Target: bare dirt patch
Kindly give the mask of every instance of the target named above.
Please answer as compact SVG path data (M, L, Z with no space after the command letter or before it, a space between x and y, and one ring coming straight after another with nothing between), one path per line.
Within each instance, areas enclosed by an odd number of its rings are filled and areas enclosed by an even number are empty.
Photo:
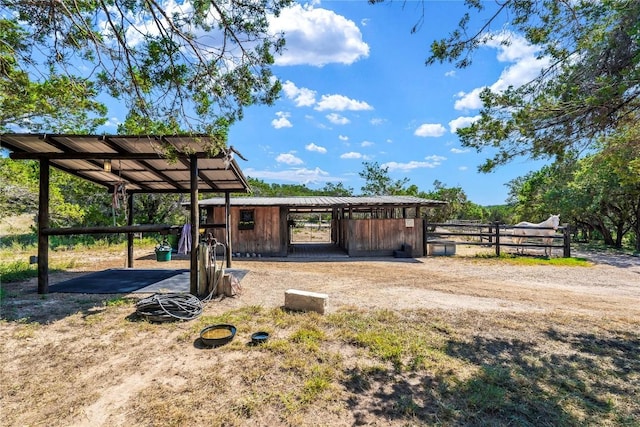
M389 425L422 424L412 411L421 409L422 418L441 410L431 406L435 395L426 395L428 376L412 379L396 372L393 378L371 380L366 388L345 384L334 390L336 398L324 397L320 406L297 412L287 406L286 378L276 373L281 357L273 347L270 353L245 348L250 333L260 326L273 329L275 337L285 337L287 329L276 325L258 325L249 317L239 323L238 337L230 348L204 350L195 343L202 323L184 322L159 325L132 321L133 304L125 302L145 295L36 294L36 280L22 282L3 284L0 356L2 426L35 425L84 425L88 426L157 425L156 419L176 425ZM241 283L242 295L206 304L203 316L212 319L237 310L276 310L284 303L284 291L293 288L329 294L328 316L347 310L390 313L406 318L408 329L413 318L442 324L442 334L456 336L469 345L454 351L476 364L497 363L507 350L512 357L539 347L541 354L553 353L557 357L575 357L576 341L592 334L599 339L626 338L620 352L635 352L621 369L620 383L608 387L625 395L639 389L637 350L640 346L640 266L636 257L608 265L601 260L589 267L517 266L495 259L458 256L414 259L351 259L347 260L235 259L232 267L248 270ZM52 257L76 257L79 265L73 271L51 274L50 284L91 271L123 267L124 251L89 253L58 251ZM378 368L359 348L336 343L326 350L349 372ZM187 257L158 264L149 248L136 251L136 268L189 268ZM413 396L412 405L397 415L403 396ZM633 420L640 410L637 406L623 411ZM406 392L392 391L401 377ZM225 420L213 414L215 408L224 408ZM295 366L279 367L282 371L301 369ZM265 406L256 413L256 398ZM109 303L116 298L126 301L121 305ZM570 415L578 422L584 414ZM610 399L622 399L611 391ZM540 362L524 359L527 364Z

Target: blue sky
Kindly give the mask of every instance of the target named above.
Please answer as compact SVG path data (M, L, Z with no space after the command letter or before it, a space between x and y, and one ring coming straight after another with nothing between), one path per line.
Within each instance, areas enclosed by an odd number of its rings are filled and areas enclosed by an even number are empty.
M425 1L424 22L417 34L409 32L421 17L423 3L415 1L395 1L371 6L364 0L350 1L317 1L313 3L299 3L271 21L272 30L285 32L287 40L286 52L276 60L273 72L284 84L283 94L273 107L255 106L246 109L244 119L232 127L228 141L249 161L237 160L245 175L270 183L289 184L305 184L311 188L319 188L330 182L352 187L357 195L364 183L357 173L364 169L363 162L375 162L387 168L393 180L407 178L421 190L429 191L437 179L448 187L461 186L471 201L482 205L503 204L507 197L506 182L542 166L526 159L519 159L491 174L480 174L476 169L492 152L477 153L460 145L455 129L471 122L478 114L480 105L477 93L486 85L498 90L512 84L517 86L533 78L544 64L545 59L536 59L536 51L517 35L510 33L508 23L499 22L490 30L511 38L509 47L494 41L476 52L472 67L460 71L450 64L425 65L432 40L446 37L466 10L462 1ZM114 133L116 124L124 119L125 111L120 111L123 117L113 115L105 132ZM488 11L474 18L475 23L484 23ZM495 2L486 2L487 7L495 7Z

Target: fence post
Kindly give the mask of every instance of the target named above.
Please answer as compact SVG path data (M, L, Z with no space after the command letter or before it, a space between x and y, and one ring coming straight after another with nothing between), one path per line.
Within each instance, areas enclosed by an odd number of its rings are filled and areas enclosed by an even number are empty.
M500 257L500 230L499 224L497 221L495 224L495 240L496 256Z
M571 253L570 242L571 244L569 225L565 223L563 231L563 255L566 259L567 258L571 257Z

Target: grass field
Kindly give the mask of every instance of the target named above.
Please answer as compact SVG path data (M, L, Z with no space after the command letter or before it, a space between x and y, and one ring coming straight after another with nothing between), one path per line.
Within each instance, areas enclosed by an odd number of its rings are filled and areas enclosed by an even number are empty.
M455 256L408 261L360 260L337 262L237 261L233 267L248 270L240 296L207 304L201 317L185 322L153 323L136 315L136 303L142 295L36 294L34 278L2 284L0 320L0 408L0 426L46 425L51 426L432 426L640 426L640 311L636 267L613 267L576 260L557 266L548 260ZM52 283L90 271L123 266L124 245L60 248L52 252L52 264L61 266L49 276ZM295 285L331 294L332 307L326 314L291 312L281 308L282 290ZM236 324L238 333L232 342L220 348L204 348L198 341L199 330L215 322ZM156 269L152 241L136 246L136 266ZM0 254L3 262L17 263L29 256L33 248L15 248ZM248 344L251 333L259 330L270 332L270 339L260 347ZM171 260L170 268L185 268L189 260Z

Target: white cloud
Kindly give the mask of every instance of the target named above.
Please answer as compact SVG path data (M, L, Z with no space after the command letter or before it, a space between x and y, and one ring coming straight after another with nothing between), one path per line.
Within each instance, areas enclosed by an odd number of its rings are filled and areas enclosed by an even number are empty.
M386 122L386 120L381 118L372 118L370 121L371 124L375 126L381 125Z
M284 163L290 165L297 165L305 163L301 160L301 159L290 153L281 153L283 154L279 154L276 158L277 163Z
M452 120L448 123L451 133L456 133L457 129L467 127L474 123L476 121L480 119L480 114L472 117L466 117L462 116Z
M316 92L310 89L304 88L298 88L294 83L290 81L286 81L283 85L283 92L287 98L293 100L296 106L301 107L306 106L310 106L314 105L316 101L315 98Z
M327 153L327 149L325 147L319 146L314 143L310 143L306 145L305 148L308 151L315 152L323 154Z
M334 177L327 172L317 167L313 169L302 168L285 170L286 171L271 171L257 170L250 168L243 169L245 175L253 178L262 179L270 181L277 181L292 182L302 184L329 182L338 182L342 181L342 178Z
M119 118L114 116L115 117L110 117L107 122L102 126L106 127L111 128L116 128L122 123L120 119Z
M433 155L425 157L425 160L438 164L438 165L443 161L447 159L446 157L437 155Z
M416 169L427 168L435 168L441 164L438 162L429 162L411 161L406 163L390 162L385 163L381 166L386 168L390 171L398 171L396 170L404 171L408 171Z
M274 128L278 129L287 127L291 127L293 126L289 120L287 119L290 117L290 113L282 112L277 112L276 115L279 118L272 120L271 124Z
M363 158L363 155L361 153L355 152L348 152L343 154L339 157L342 159L359 159Z
M374 145L374 143L370 141L364 141L360 144L362 148L363 147L369 147Z
M459 110L480 109L482 106L482 102L480 98L480 92L486 87L474 88L470 93L461 92L457 95L461 98L455 101L454 105L454 109Z
M274 34L283 32L287 42L283 54L275 57L275 65L309 65L321 67L330 63L352 64L359 59L369 57L369 47L362 39L362 34L355 23L332 11L320 8L315 8L311 5L296 4L283 10L278 17L270 17L270 31Z
M340 135L337 137L342 141L348 141L349 139L349 137L348 136Z
M488 87L495 92L500 92L512 86L517 88L531 81L539 75L541 70L549 65L549 57L537 58L539 48L528 43L522 36L506 31L494 35L494 39L485 42L485 46L499 50L497 51L497 59L501 62L509 62L514 64L505 68L496 82ZM455 110L477 109L482 107L482 103L479 96L484 87L474 89L468 93L462 92L457 95L459 99L455 102L454 106ZM503 41L509 41L505 45Z
M450 151L455 154L463 154L469 152L469 149L466 149L452 148Z
M455 70L451 70L446 72L445 73L445 77L452 77L456 76L456 72Z
M344 110L354 111L373 110L373 107L363 101L354 100L342 95L332 94L334 95L322 95L321 99L314 108L319 111L329 110L336 111L346 111Z
M468 169L468 167L466 166L460 166L458 169L458 170L463 171L469 170Z
M435 155L425 157L424 161L411 161L406 163L392 162L383 163L382 167L385 167L389 169L389 171L394 171L398 170L403 171L409 171L415 169L430 168L434 168L441 165L442 161L446 160L446 157Z
M340 115L336 113L331 113L326 116L327 119L332 123L338 125L345 125L351 122L350 121L350 120L345 117Z
M422 124L415 130L414 135L422 137L438 137L443 135L447 130L440 124Z
M532 45L522 36L509 31L502 31L502 32L492 34L492 39L484 41L484 45L498 50L497 59L501 62L516 62L522 59L534 57L538 53L540 49L538 46Z

